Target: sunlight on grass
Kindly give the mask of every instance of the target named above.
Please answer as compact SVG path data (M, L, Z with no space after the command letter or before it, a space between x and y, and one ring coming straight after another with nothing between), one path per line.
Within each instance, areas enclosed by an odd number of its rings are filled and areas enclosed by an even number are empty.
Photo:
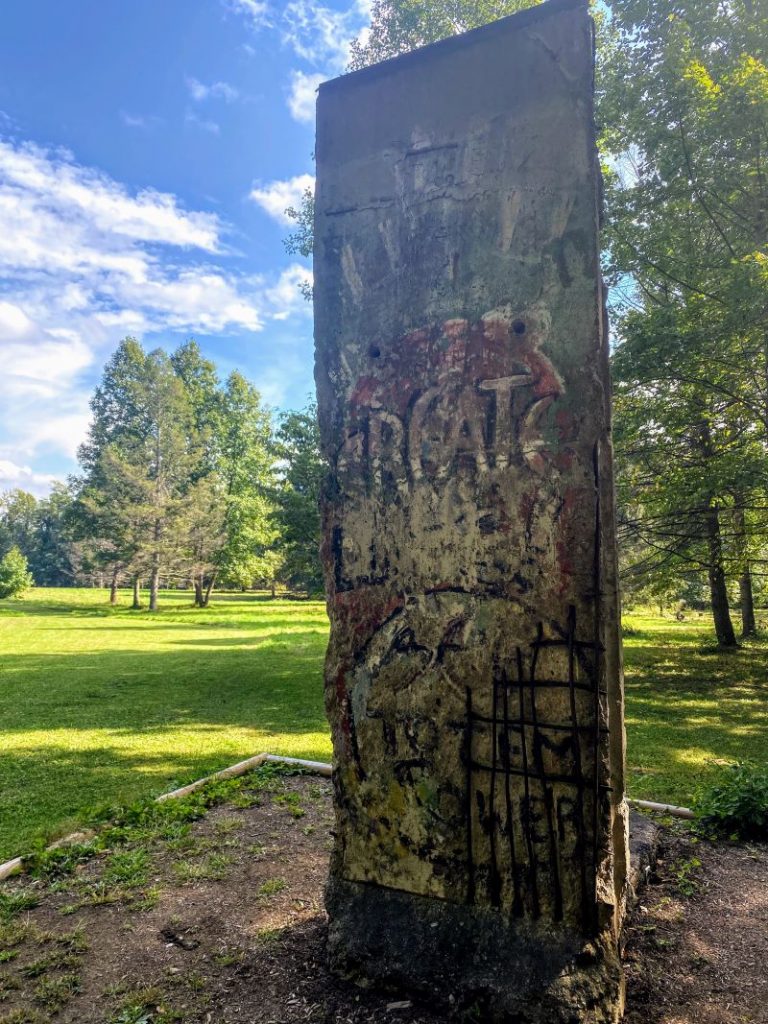
M324 603L220 594L208 610L194 610L188 594L163 593L159 615L129 610L125 592L117 609L110 609L104 590L37 590L24 599L0 604L0 720L4 725L0 756L0 860L27 850L37 837L52 838L75 827L87 808L154 795L264 750L311 759L330 760L331 749L322 696L322 667L328 629ZM717 760L768 760L768 644L756 641L727 656L713 651L711 625L704 617L681 622L635 612L624 617L628 747L628 786L630 795L686 804Z
M84 808L160 792L264 750L312 759L329 759L331 747L322 703L322 665L328 630L324 604L223 595L207 610L194 610L187 594L163 593L160 615L130 611L126 593L117 609L110 609L104 591L37 589L21 601L4 602L0 607L0 712L4 736L0 753L0 859L24 851L37 836L50 837L73 828Z
M697 788L713 776L716 763L745 759L766 763L768 759L768 645L765 640L747 642L737 652L721 653L714 648L710 619L693 615L682 623L638 612L624 616L624 643L628 752L628 789L631 796L689 805Z

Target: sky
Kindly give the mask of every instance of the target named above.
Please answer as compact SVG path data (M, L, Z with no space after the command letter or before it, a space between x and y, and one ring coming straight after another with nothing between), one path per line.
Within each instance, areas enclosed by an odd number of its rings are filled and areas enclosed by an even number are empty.
M303 408L313 390L311 309L298 287L311 276L307 263L285 252L282 241L291 228L283 213L313 181L314 105L316 84L345 70L351 40L366 31L370 0L266 2L259 0L66 0L6 0L0 37L0 492L17 486L41 496L76 469L76 449L87 431L90 395L108 358L124 335L136 336L149 348L173 349L193 336L223 374L239 368L275 409Z

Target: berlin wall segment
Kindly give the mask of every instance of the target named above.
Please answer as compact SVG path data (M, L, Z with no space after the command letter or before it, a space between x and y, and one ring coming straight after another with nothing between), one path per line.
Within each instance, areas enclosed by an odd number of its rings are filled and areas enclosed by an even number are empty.
M623 699L615 550L607 343L599 263L600 177L593 134L593 26L582 0L552 0L527 12L321 86L318 100L315 253L316 374L323 446L331 467L324 497L324 558L331 628L324 686L334 745L336 836L327 896L334 969L359 981L398 986L447 1004L474 1008L489 1022L610 1022L620 1019L624 989L617 945L627 885Z

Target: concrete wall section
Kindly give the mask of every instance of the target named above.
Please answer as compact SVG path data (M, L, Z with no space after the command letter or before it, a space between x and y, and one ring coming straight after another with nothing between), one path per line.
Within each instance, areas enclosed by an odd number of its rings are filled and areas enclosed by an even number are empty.
M457 959L487 950L485 979L454 966L456 991L482 991L498 1012L557 1022L579 1000L588 1008L562 1020L614 1020L621 1001L616 939L625 883L624 742L613 517L606 338L598 258L599 175L592 127L592 26L582 3L558 1L324 86L318 102L315 286L317 381L324 447L332 468L326 495L324 551L332 632L326 667L326 696L334 737L338 829L329 893L334 957L346 973L401 980L424 992L441 989L447 942ZM361 935L360 913L381 926Z

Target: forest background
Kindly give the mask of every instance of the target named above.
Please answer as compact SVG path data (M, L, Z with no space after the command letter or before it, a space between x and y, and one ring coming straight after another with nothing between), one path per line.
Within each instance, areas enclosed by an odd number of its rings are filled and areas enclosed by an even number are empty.
M689 606L710 609L719 646L731 647L757 629L755 610L768 597L768 489L768 6L761 0L617 0L593 7L597 25L597 124L605 184L604 269L610 300L620 545L625 603L653 602L681 613ZM0 578L23 580L25 565L38 585L110 585L114 601L120 585L149 586L149 607L156 608L159 585L189 587L202 607L216 586L287 588L310 594L320 589L317 499L323 475L313 407L277 416L263 404L256 386L235 372L223 381L192 341L170 355L126 338L108 363L92 401L93 424L79 454L81 472L42 500L17 489L0 498ZM519 0L473 3L462 0L381 0L373 3L370 32L352 45L352 70L533 5ZM288 211L296 227L285 243L290 253L311 257L313 197L308 189L300 207Z

